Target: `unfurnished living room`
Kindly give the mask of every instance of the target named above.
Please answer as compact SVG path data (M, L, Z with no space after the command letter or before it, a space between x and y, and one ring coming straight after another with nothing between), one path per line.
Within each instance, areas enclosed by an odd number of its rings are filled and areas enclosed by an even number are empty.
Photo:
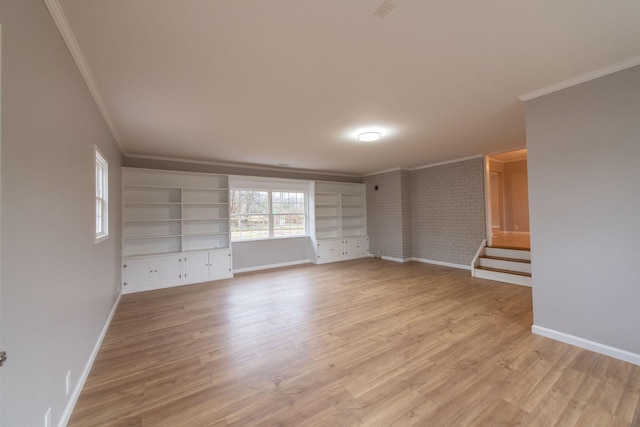
M640 190L640 3L633 1L452 1L366 0L321 2L236 0L0 0L0 427L173 426L640 426Z

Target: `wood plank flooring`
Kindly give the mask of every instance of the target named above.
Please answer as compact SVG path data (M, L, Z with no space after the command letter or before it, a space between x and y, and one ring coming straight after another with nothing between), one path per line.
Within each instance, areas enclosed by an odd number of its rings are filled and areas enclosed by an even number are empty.
M222 281L124 296L73 414L69 426L529 426L640 426L640 367L529 333L532 322L531 293L530 288L473 278L466 271L417 263L399 264L374 258L319 266L305 266L245 275Z

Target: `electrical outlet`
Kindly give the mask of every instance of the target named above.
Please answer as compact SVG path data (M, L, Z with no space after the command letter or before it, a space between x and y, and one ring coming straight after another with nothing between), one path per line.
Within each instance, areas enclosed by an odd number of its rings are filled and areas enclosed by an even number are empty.
M519 230L519 226L517 225L514 226L516 232L517 231Z
M66 375L65 380L65 391L66 395L68 395L70 391L70 379L71 371L69 370Z
M52 409L50 406L44 416L44 427L51 427L51 413Z

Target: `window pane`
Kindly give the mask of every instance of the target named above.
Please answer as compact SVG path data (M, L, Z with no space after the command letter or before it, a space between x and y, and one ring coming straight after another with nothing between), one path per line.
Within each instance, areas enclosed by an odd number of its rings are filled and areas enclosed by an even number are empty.
M102 166L100 163L96 163L96 197L98 197L102 198L103 196L103 183L102 181L103 177Z
M267 238L269 237L269 215L251 214L246 215L238 215L231 218L231 234L232 240L241 240L248 239Z
M305 220L305 214L274 214L274 233L275 237L282 236L306 235Z
M103 217L102 208L102 202L100 199L96 199L96 234L102 234L103 230L103 226L102 215Z
M273 214L293 214L295 213L304 215L305 211L305 202L304 193L298 192L273 192L272 195L273 198L272 203Z
M108 165L104 157L102 156L97 147L94 146L95 162L95 194L96 198L95 213L96 220L95 229L95 241L96 243L108 236Z
M271 192L265 191L232 190L230 204L231 240L241 240L306 235L306 194L302 192L275 191Z
M268 214L268 192L262 191L240 191L236 190L231 192L231 215L254 214Z

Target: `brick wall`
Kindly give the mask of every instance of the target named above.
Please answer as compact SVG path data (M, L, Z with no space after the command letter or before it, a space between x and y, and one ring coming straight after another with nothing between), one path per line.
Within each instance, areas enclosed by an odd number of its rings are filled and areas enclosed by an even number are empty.
M402 241L403 258L409 258L413 256L412 240L412 219L411 196L411 172L406 170L401 172L401 197L402 233L403 234Z
M411 171L412 243L413 257L465 265L469 265L479 245L486 235L484 191L484 170L482 157L463 161Z
M412 257L465 265L469 265L479 245L485 236L484 168L482 158L469 160L411 171L399 170L366 177L364 181L366 185L368 231L371 251L377 258L382 256L403 259Z
M402 172L398 170L373 176L365 177L367 210L367 226L371 253L377 257L384 256L398 258L403 258L403 244L402 201L403 197L402 186ZM374 190L377 184L378 190Z

